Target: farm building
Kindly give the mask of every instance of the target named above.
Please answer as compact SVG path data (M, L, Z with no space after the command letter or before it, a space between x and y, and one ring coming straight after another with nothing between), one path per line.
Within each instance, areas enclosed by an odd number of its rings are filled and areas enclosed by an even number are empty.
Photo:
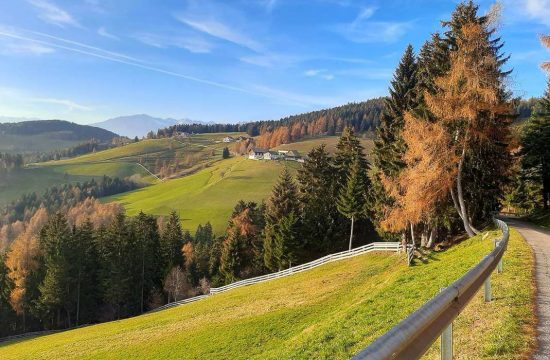
M234 141L236 139L232 138L234 137L228 136L222 139L224 140L221 140L225 143L229 143Z
M264 160L277 160L282 158L284 157L277 152L275 151L269 151L265 153L263 157Z
M255 160L259 160L264 159L264 155L269 152L268 150L259 148L254 148L249 151L249 159Z

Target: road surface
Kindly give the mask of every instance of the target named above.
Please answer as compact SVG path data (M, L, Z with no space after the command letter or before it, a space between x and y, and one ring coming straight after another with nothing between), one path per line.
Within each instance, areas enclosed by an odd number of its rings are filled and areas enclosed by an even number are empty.
M538 349L533 358L537 360L550 359L550 232L530 223L506 217L505 221L519 231L534 250L535 258L535 273L537 292L536 298L538 322L537 329Z

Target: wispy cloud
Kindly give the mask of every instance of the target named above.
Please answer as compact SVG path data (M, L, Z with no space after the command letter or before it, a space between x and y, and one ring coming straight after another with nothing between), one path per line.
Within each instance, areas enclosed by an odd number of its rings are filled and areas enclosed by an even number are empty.
M237 30L219 20L213 19L203 19L195 17L190 17L183 15L176 15L176 19L188 26L196 30L204 33L216 38L230 42L257 52L261 52L263 48L259 43L244 33Z
M311 96L290 93L283 90L274 89L264 85L250 84L243 86L234 85L212 80L201 78L164 69L160 67L123 54L114 53L97 47L65 39L42 33L31 32L27 30L26 33L39 34L52 40L49 41L34 37L14 31L10 31L0 28L0 36L51 47L71 52L90 57L101 59L126 65L141 69L207 85L223 89L247 94L260 97L302 105L303 106L315 104L328 104L329 99L325 97L323 101ZM73 109L78 109L78 106L73 105Z
M104 27L100 27L97 31L98 35L114 40L120 40L120 38L107 31L108 30Z
M31 107L31 105L37 103L49 105L56 109L70 112L75 111L83 111L87 112L95 110L92 107L81 104L69 99L38 96L27 91L15 88L0 87L0 99L16 106L20 106L23 105Z
M304 72L304 75L308 77L318 77L327 80L333 80L335 76L327 70L325 69L311 69Z
M185 49L193 53L209 53L215 48L214 44L206 40L196 36L170 36L147 33L140 33L133 36L135 39L147 45L158 48L162 48L175 47Z
M83 111L92 111L93 109L91 107L79 104L73 101L67 99L47 98L38 97L28 98L29 101L34 102L43 103L62 106L66 108L70 111L78 110Z
M547 0L513 0L517 7L532 19L534 19L545 25L550 26L550 2Z
M376 7L363 7L359 12L355 19L351 22L337 25L333 27L335 31L351 41L361 43L373 43L378 42L389 43L397 41L400 38L412 27L413 22L409 21L405 22L395 21L381 21L373 20L372 18L376 11Z
M27 0L27 2L38 10L39 10L39 18L48 23L63 27L67 25L80 27L80 24L78 22L70 13L51 2L44 0Z
M51 47L46 46L41 44L37 44L32 42L7 42L3 48L0 52L5 55L20 54L40 55L49 54L56 51Z

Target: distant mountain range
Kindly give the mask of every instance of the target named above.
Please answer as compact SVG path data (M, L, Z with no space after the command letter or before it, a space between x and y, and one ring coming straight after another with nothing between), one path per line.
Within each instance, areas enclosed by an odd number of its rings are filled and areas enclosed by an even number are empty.
M155 132L159 129L178 124L182 124L203 123L199 121L194 121L187 119L183 119L179 120L171 118L158 118L145 114L136 114L138 115L123 116L110 119L100 122L92 124L91 125L111 131L120 135L133 138L134 136L141 137L145 136L148 132L153 131Z

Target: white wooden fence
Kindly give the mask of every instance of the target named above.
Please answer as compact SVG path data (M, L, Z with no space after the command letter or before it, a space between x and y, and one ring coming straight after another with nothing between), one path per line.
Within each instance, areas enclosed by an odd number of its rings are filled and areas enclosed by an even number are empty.
M346 259L374 251L393 252L400 252L402 248L399 242L375 242L350 250L328 255L316 260L297 266L293 267L277 272L239 281L220 287L210 289L210 293L206 295L202 295L167 304L153 310L158 311L203 299L209 296L227 291L233 289L259 283L270 280L284 277L321 266L330 262Z

